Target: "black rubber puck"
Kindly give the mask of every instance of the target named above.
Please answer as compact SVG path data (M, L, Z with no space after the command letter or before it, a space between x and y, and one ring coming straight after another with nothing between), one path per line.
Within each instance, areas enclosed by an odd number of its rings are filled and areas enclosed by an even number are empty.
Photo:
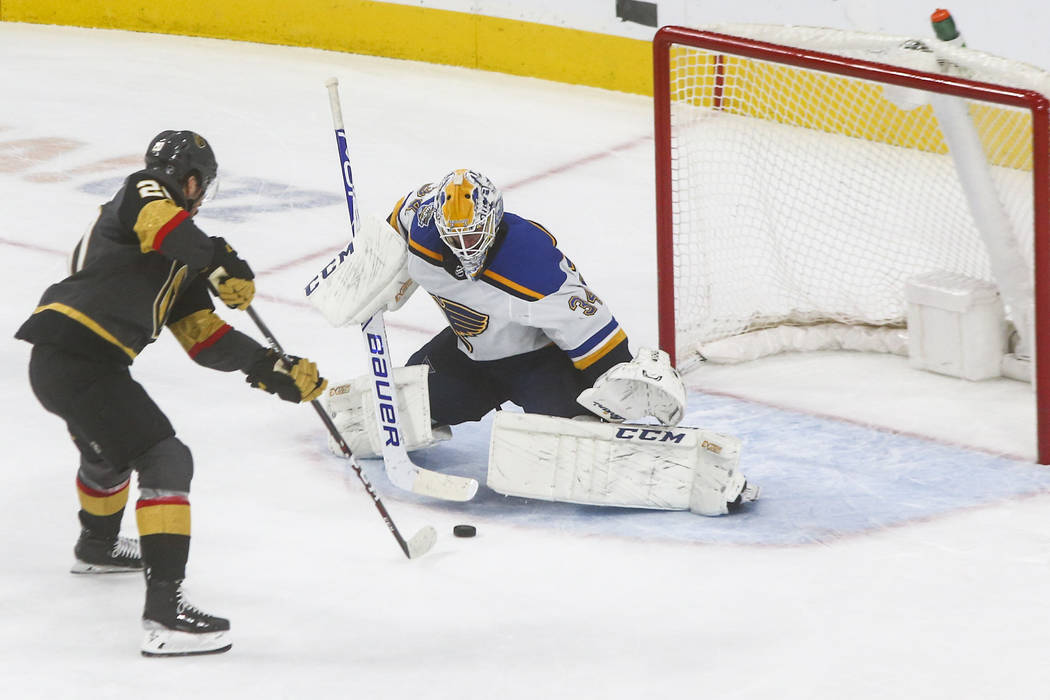
M477 531L475 526L466 524L453 526L453 534L457 537L474 537Z

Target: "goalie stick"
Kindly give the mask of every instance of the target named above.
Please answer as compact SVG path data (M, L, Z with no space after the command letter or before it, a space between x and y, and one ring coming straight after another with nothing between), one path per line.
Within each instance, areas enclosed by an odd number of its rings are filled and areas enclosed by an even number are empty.
M431 526L425 526L408 540L404 539L378 495L354 458L351 451L322 405L315 399L311 404L349 461L352 468L370 496L388 528L395 538L407 558L412 559L418 558L428 552L436 542L436 530ZM281 346L252 306L248 306L246 311L272 348L281 355L285 354Z
M444 474L420 467L411 461L404 444L396 406L396 390L391 374L392 366L382 309L360 327L369 356L369 365L372 376L372 391L377 421L383 432L382 455L388 479L397 487L418 494L451 501L468 501L477 493L478 482L471 478ZM325 82L329 94L331 111L343 179L352 237L356 235L358 226L358 209L349 156L349 146L344 127L337 80L334 76Z

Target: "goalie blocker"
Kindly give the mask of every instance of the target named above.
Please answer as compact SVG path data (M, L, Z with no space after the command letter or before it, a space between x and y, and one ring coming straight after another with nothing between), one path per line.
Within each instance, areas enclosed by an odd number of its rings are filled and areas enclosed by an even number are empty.
M696 428L658 425L618 424L501 411L495 418L491 439L487 485L498 493L527 498L594 505L689 511L708 516L725 515L741 503L757 500L758 488L747 484L745 476L737 470L741 443L736 437Z

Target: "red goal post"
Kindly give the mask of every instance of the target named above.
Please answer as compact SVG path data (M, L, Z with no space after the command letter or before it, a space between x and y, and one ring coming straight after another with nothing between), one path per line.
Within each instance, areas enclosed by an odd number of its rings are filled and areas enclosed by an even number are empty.
M957 47L929 49L937 41L858 35L864 52L839 52L816 28L799 28L790 44L769 28L744 35L663 26L653 41L659 331L660 345L682 369L710 343L745 337L773 328L810 329L836 325L881 333L905 331L904 279L932 268L997 282L1011 320L1025 344L1037 402L1038 462L1050 464L1050 320L1050 194L1050 126L1047 97L1027 85L1029 66L1019 66L1024 79L995 84L1002 60L977 52L978 63L988 57L993 69L970 68ZM989 187L999 188L998 222L1015 230L1007 245L1020 249L1021 274L1004 264L979 210L965 177L943 174L967 169L937 107L952 108L960 104L974 143Z

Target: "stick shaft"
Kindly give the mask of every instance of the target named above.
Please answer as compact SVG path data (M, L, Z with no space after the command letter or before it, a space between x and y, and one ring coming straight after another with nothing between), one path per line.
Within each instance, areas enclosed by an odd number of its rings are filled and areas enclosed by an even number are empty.
M393 366L383 318L383 310L379 310L360 328L369 360L368 364L372 377L372 403L377 424L385 431L382 452L385 471L391 482L399 488L413 491L420 468L411 462L403 441L404 435L398 413L396 397L396 386L392 379ZM332 117L351 228L351 235L356 236L358 221L358 206L350 162L349 143L345 132L337 79L331 78L325 82L328 89ZM380 386L387 395L381 396Z
M339 154L345 194L351 226L351 237L356 236L358 228L358 208L349 155L349 144L344 127L337 79L331 78L326 81L329 94L330 105L337 147Z
M364 487L389 530L395 538L406 557L411 558L409 547L374 488L354 459L351 451L336 427L319 401L315 399L310 402L330 433L348 459L352 468ZM280 354L285 355L282 347L254 308L250 306L245 310L265 337L269 345Z

